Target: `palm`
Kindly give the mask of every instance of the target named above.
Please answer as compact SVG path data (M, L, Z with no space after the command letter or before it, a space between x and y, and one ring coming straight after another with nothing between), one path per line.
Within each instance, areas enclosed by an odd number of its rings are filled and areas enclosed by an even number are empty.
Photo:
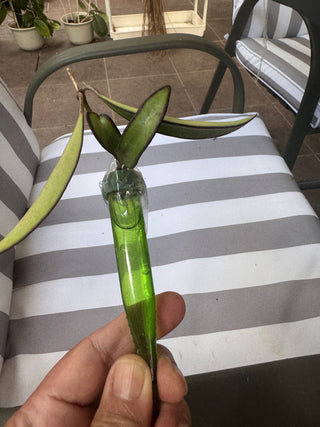
M117 318L82 341L68 353L62 359L49 373L33 394L22 407L7 423L5 427L86 427L90 426L98 406L108 373L114 361L123 355L134 352L134 347L125 315L121 314ZM179 295L168 292L157 296L157 324L158 338L164 336L177 326L183 318L185 309L183 300ZM169 388L167 393L160 383L161 398L166 401L176 400L174 394L181 400L183 396L178 387L176 393ZM165 378L167 368L159 366L159 378Z

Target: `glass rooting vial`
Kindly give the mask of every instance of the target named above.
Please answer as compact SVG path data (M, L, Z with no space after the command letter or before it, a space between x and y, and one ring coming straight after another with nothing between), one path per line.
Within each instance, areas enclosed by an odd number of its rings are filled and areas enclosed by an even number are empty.
M155 396L156 394L156 325L155 302L152 274L145 228L144 211L146 204L146 187L141 174L133 169L116 169L106 174L101 184L103 198L108 204L110 213L119 278L120 282L122 297L130 328L137 352L149 364L154 385Z

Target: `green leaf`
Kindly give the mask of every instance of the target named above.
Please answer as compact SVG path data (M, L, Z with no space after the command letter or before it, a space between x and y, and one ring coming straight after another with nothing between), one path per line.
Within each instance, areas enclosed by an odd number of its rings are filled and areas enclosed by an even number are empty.
M93 21L92 26L93 24L93 29L97 35L101 37L105 37L107 35L108 31L108 27L106 21L98 14L94 14L93 17Z
M44 37L50 37L51 34L49 26L43 21L39 19L35 19L34 21L34 25L38 32Z
M13 1L14 9L17 10L26 10L28 5L28 0L15 0Z
M32 13L30 12L26 12L26 13L22 15L22 20L24 29L25 28L29 28L34 26L34 19L35 19Z
M140 157L151 141L159 126L164 116L167 109L171 90L170 86L165 86L155 92L149 97L145 101L134 116L126 128L121 138L120 144L116 149L116 158L128 168L134 168L136 165Z
M212 122L190 120L174 118L169 116L165 116L158 129L158 133L170 136L189 139L198 139L213 138L228 134L240 128L253 119L256 115L248 115L245 117L239 114L240 118L230 121L210 121ZM93 92L106 104L113 110L121 116L128 120L132 119L138 108L131 107L113 100L101 94L93 88L86 85L86 89Z
M4 239L0 241L0 253L9 249L21 241L39 225L51 211L60 199L68 184L76 167L81 151L82 145L84 120L83 105L83 96L79 93L80 105L80 110L77 122L72 135L63 153L38 197L18 223L7 235Z
M107 25L108 25L109 21L108 15L106 13L100 12L100 16L103 18Z
M87 112L87 120L90 128L93 134L102 147L115 156L116 149L120 142L121 134L116 126L110 117L104 114L100 115L96 113L92 112Z
M61 26L61 24L56 20L50 20L49 25L52 29L53 31L58 30Z
M93 3L91 3L91 7L95 10L98 11L99 10L95 4Z
M5 20L7 13L7 9L5 5L1 3L0 6L0 24Z
M44 1L39 0L37 1L33 0L35 1L32 1L32 6L29 8L35 11L34 12L38 15L41 14L43 14L44 8Z

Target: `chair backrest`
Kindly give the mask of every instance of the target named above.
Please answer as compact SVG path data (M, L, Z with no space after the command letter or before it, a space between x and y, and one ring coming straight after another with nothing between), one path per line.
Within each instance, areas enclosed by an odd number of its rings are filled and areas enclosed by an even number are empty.
M247 37L262 37L265 35L269 38L274 38L293 37L307 34L307 28L302 18L296 11L291 8L270 0L259 0L255 6L242 35L242 38ZM233 20L234 20L244 0L233 0Z
M34 176L39 162L39 145L33 132L27 123L23 114L4 82L0 78L0 192L0 239L8 233L23 215L26 210ZM0 371L1 369L5 347L8 319L12 290L12 282L14 255L14 249L0 255Z

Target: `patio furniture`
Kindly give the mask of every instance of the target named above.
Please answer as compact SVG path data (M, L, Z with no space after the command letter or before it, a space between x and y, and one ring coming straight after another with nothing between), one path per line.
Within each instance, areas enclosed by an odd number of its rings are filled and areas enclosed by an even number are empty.
M204 0L202 9L199 14L199 4L198 0L193 0L192 9L190 5L184 7L184 10L164 10L164 17L166 33L183 33L203 36L206 26L206 22L208 6L208 0ZM146 28L144 28L144 17L143 13L120 14L116 15L112 14L110 0L105 0L105 6L109 24L110 32L110 37L115 40L142 36Z
M315 0L298 1L294 0L234 0L234 22L226 44L225 49L231 56L235 56L245 68L279 97L297 114L283 155L288 165L292 169L306 134L320 131L320 104L319 100L320 92L320 28L319 24L320 8L319 2ZM224 68L221 64L216 73L214 87L218 87L224 74ZM307 188L318 187L320 182L306 184L302 185Z
M158 135L141 158L140 169L147 183L149 195L149 243L156 293L168 290L178 291L184 296L187 307L186 319L175 331L161 341L172 351L189 384L188 401L192 410L194 426L314 425L319 420L318 377L320 368L319 309L320 262L320 222L296 184L285 162L278 152L261 118L257 117L242 129L215 140L185 140ZM82 338L109 321L122 311L122 307L108 214L98 187L111 158L87 130L82 154L76 171L59 203L43 223L14 249L0 255L0 351L2 366L0 380L0 403L2 420L22 404L54 364ZM66 145L70 135L61 136L41 152L31 128L33 95L44 79L62 66L86 59L155 50L178 48L199 49L226 61L233 73L236 92L235 110L243 110L243 88L238 70L229 56L209 41L190 35L168 35L101 43L72 48L55 56L42 65L32 80L26 97L25 118L4 83L0 83L0 235L7 234L39 192ZM203 114L200 120L227 119L235 114Z

